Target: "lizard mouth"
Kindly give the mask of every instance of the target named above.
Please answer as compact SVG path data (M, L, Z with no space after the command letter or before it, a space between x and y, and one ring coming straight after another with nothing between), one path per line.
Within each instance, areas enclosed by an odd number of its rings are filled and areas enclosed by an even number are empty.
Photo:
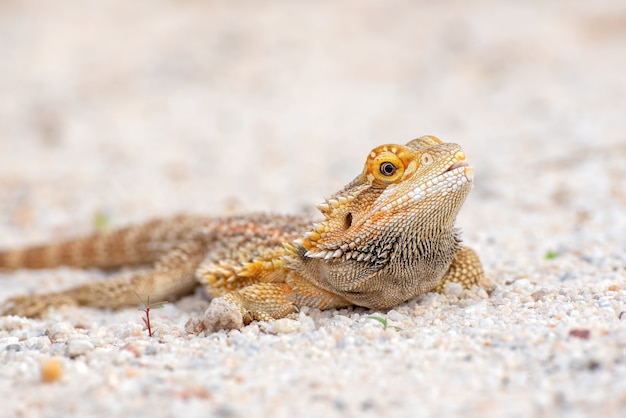
M472 183L474 178L474 170L466 160L461 160L451 165L443 174L454 172L450 175L463 175L469 183Z
M469 163L465 160L461 160L463 161L459 161L450 166L445 172L448 172L461 167L468 167L469 165Z

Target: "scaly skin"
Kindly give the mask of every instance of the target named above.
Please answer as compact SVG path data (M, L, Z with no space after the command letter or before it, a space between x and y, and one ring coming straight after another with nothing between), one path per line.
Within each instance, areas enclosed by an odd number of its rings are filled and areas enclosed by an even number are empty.
M453 222L473 184L473 171L459 145L444 143L432 136L424 136L403 145L383 145L372 150L367 158L363 172L347 186L318 206L325 219L316 223L305 217L270 215L249 215L221 218L210 218L183 216L45 246L0 252L0 269L49 268L61 265L108 268L130 265L154 264L150 271L118 276L106 281L90 283L65 291L39 295L16 296L5 303L4 315L41 316L50 307L72 304L114 308L136 305L139 299L163 300L189 293L200 282L214 299L211 306L226 306L239 318L233 326L209 319L211 329L238 327L253 320L267 320L293 316L300 306L327 309L356 305L376 309L388 309L423 293L442 289L446 282L458 282L466 288L485 283L481 264L474 251L461 245ZM208 316L220 316L218 309L209 308Z

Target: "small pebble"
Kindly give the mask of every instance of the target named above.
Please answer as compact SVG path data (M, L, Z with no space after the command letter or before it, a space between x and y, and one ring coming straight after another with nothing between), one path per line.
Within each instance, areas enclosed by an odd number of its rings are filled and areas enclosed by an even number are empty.
M482 318L479 323L479 327L483 329L489 329L493 327L495 323L493 319L491 318Z
M591 333L590 330L586 329L573 329L569 331L569 336L575 337L577 338L586 340L590 338Z
M158 349L156 345L151 345L145 348L145 354L148 355L155 355L158 353Z
M447 296L462 297L464 290L462 286L460 284L452 282L451 282L444 284L444 291L443 293Z
M531 296L532 297L534 301L543 301L548 292L543 289L542 289L532 293Z
M42 382L49 383L54 382L58 380L62 377L62 367L60 359L55 357L44 362L41 367L41 378Z
M408 319L409 318L405 315L404 315L393 309L388 312L387 313L387 319L391 321L398 322L402 322Z
M87 340L79 339L72 339L67 345L67 355L73 358L84 354L94 349L93 343Z
M221 298L214 298L211 302L204 314L203 318L203 322L208 332L215 332L221 330L240 329L244 326L242 316L237 307Z
M69 323L65 322L60 322L52 325L47 332L51 342L66 342L70 335L73 333L74 329Z
M284 318L272 322L273 330L278 333L294 333L299 331L300 327L300 323L296 320Z
M122 350L126 350L131 352L135 357L139 357L141 356L141 352L139 348L138 347L130 343L125 345L120 349Z
M512 288L515 290L524 290L530 287L531 282L527 279L518 279L512 284Z

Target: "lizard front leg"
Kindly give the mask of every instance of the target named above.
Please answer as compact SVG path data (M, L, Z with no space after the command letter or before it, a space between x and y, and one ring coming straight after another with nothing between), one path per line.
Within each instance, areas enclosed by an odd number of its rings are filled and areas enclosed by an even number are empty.
M300 306L307 306L319 309L328 309L346 307L352 304L340 296L318 287L292 272L288 272L285 282L271 282L255 283L213 299L206 313L203 321L206 328L213 332L222 329L237 329L252 322L253 320L268 321L283 318L295 318Z
M480 261L475 251L468 247L463 246L456 254L448 270L435 290L440 293L443 293L444 288L447 283L459 283L464 289L469 289L474 286L490 287L490 283L486 278Z
M23 295L14 297L8 300L2 315L14 315L30 317L39 317L44 315L50 307L58 307L64 305L80 305L104 308L119 308L136 305L149 299L159 301L191 292L196 285L194 274L203 257L204 247L201 241L192 240L179 245L161 257L150 271L119 275L109 280L88 283L63 291L37 295Z

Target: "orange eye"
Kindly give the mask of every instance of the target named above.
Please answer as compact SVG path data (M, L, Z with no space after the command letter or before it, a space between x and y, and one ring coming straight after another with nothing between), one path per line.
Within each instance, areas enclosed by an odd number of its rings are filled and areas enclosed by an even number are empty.
M373 157L369 164L369 172L373 175L376 180L385 184L391 183L396 181L402 177L405 168L403 162L395 153L385 150L374 156Z

